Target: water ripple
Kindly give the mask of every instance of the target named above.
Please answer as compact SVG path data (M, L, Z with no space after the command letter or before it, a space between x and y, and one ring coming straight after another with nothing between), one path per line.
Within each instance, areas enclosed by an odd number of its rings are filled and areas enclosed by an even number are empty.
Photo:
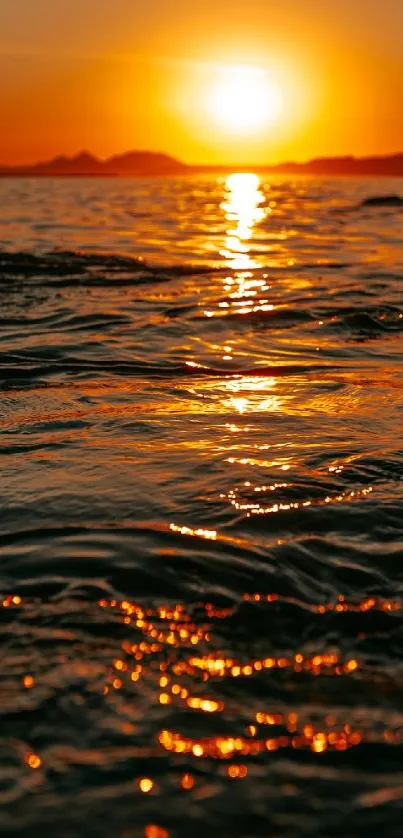
M403 640L402 504L402 240L398 182L271 178L240 173L224 178L71 182L31 181L0 182L0 293L1 503L0 540L0 609L2 652L0 798L4 836L184 838L212 834L247 838L400 835L403 735L401 703Z

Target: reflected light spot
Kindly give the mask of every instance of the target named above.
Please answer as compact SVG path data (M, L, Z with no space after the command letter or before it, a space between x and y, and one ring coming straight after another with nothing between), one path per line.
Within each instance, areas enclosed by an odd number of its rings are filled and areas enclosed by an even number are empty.
M228 776L234 779L237 778L245 778L248 772L246 766L242 765L230 765L227 770Z
M18 606L22 604L22 600L20 596L16 595L8 595L1 601L0 599L0 604L5 608L7 608L13 606Z
M197 529L193 529L189 527L185 526L179 526L173 523L171 523L169 527L171 531L186 536L200 537L209 540L216 540L217 536L217 532L214 530L206 530L201 528Z
M169 838L169 832L166 830L156 825L147 825L144 834L145 838Z
M185 773L181 779L181 787L185 790L190 790L194 787L195 783L195 779L194 778L190 773Z
M41 767L42 763L42 762L39 756L33 753L28 753L25 757L26 764L32 769L37 769Z
M234 408L236 410L241 414L245 413L247 409L248 404L248 400L245 398L233 398L229 400L229 401Z
M149 778L141 778L138 783L139 788L141 792L147 794L151 792L154 786L154 782Z

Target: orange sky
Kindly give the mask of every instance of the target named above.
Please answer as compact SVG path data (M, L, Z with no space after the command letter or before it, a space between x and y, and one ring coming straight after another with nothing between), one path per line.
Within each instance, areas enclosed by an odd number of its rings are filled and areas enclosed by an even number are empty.
M161 149L188 162L274 162L286 159L305 159L315 155L384 153L403 149L403 62L401 56L403 25L403 0L231 0L197 0L192 4L187 0L113 0L0 0L0 162L26 162L86 148L101 156L133 148ZM282 114L272 123L251 134L234 132L213 119L210 107L211 93L224 67L240 64L260 68L282 96Z

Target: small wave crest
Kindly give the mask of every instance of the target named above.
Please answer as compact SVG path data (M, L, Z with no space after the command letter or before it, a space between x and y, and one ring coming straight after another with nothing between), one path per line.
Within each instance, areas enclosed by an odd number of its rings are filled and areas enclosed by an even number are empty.
M127 286L150 282L168 280L175 277L206 273L212 270L211 266L172 265L153 267L140 256L127 256L114 253L69 251L55 250L41 254L25 251L12 252L0 250L0 288L10 282L30 280L36 284L55 285L59 287L68 286Z

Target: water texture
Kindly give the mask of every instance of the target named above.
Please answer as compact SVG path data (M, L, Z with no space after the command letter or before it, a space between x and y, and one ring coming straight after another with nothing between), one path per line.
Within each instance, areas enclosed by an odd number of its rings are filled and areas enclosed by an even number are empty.
M2 836L56 838L233 838L353 838L363 835L401 836L403 812L403 483L403 222L401 181L271 178L240 174L225 178L125 180L0 180L0 464L0 607L1 627L0 826Z

